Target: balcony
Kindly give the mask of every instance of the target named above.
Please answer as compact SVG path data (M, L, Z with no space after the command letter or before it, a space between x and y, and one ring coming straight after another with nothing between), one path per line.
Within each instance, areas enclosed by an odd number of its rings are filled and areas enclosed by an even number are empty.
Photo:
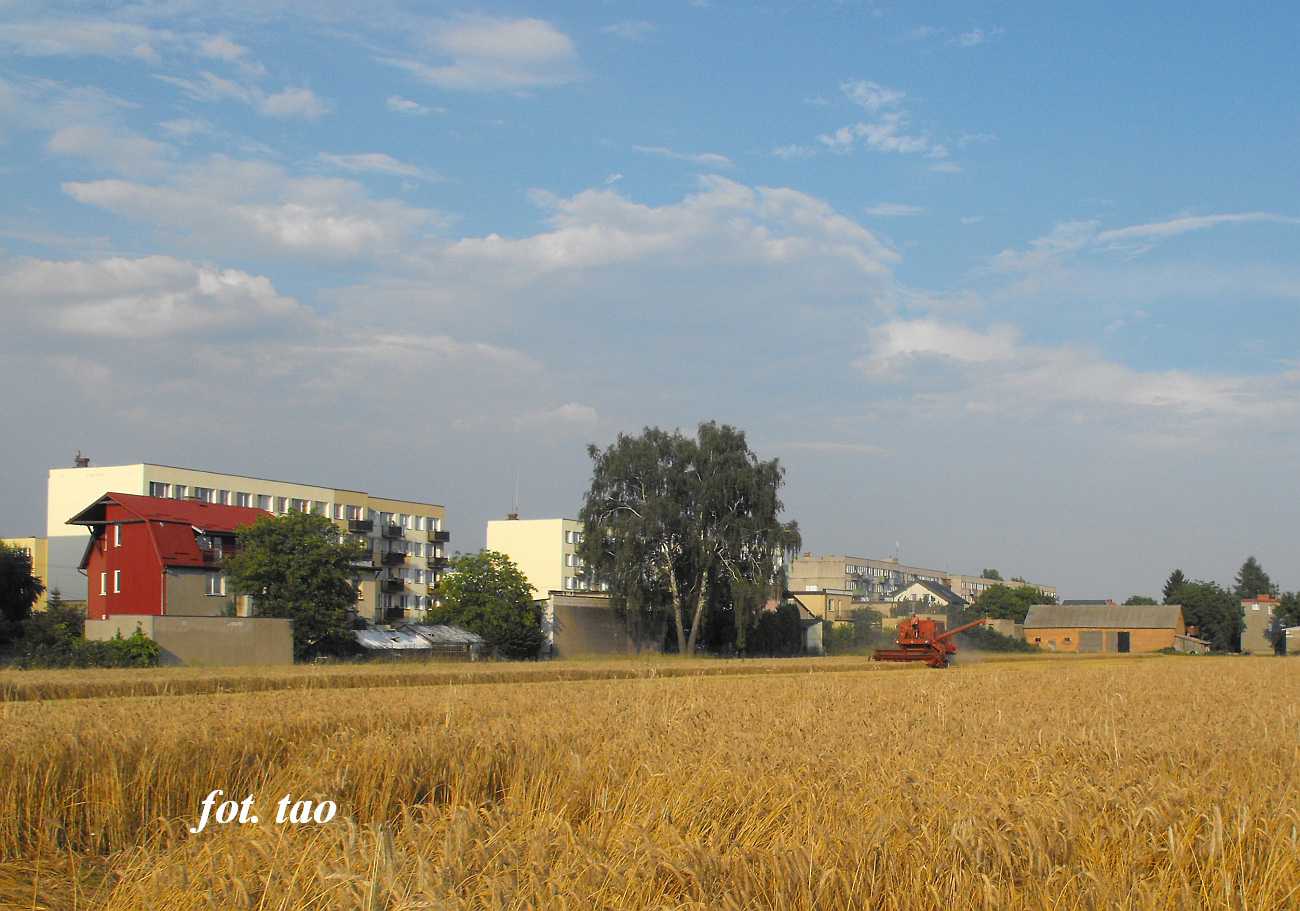
M394 524L386 524L381 527L382 537L388 539L401 539L404 535L402 525Z
M428 538L429 542L439 544L447 544L450 540L450 532L442 530L428 532Z
M350 533L357 534L370 534L374 528L374 521L367 519L348 519L348 529Z
M233 551L227 549L217 548L200 548L200 552L204 566L213 566L220 565L227 556L233 555Z
M375 555L372 549L364 549L357 557L354 561L354 565L364 567L373 568L375 561Z
M382 554L381 558L383 566L389 566L404 565L407 561L407 554L397 551L389 551Z
M380 590L382 593L389 594L401 593L405 591L406 585L405 581L401 579L385 579L380 581Z
M429 570L436 572L442 572L448 567L449 561L447 557L443 556L431 556L426 559L426 565Z

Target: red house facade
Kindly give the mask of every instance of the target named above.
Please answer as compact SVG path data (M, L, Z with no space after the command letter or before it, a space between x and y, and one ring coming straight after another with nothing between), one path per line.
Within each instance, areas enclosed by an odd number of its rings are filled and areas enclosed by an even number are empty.
M80 565L88 581L87 614L91 620L122 614L166 616L221 616L229 601L220 564L235 549L235 530L271 513L259 509L109 492L67 522L88 527L92 535Z

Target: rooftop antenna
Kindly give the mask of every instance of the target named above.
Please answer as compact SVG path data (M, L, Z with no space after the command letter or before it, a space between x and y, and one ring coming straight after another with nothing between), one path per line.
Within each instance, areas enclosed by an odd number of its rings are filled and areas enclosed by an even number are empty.
M509 520L518 520L519 482L519 464L517 458L515 485L513 504L512 510L508 515Z

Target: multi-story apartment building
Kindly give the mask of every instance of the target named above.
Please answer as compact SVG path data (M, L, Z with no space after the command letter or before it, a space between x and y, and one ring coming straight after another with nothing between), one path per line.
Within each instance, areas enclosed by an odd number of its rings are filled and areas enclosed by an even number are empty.
M860 600L885 601L892 593L915 582L930 582L945 586L969 601L974 601L988 587L998 583L994 580L939 570L903 565L894 557L881 560L844 556L813 556L806 554L794 559L789 569L789 587L792 592L823 590L849 590ZM1052 596L1057 595L1054 587L1030 582L1033 586ZM1005 583L1013 586L1021 583Z
M535 598L545 598L550 591L590 591L590 586L581 576L582 564L575 551L582 538L582 522L570 519L552 519L520 520L513 515L506 520L492 520L487 523L486 549L506 554L525 575L535 590Z
M279 516L291 510L322 513L336 522L342 535L361 541L368 553L360 569L358 614L376 622L417 616L432 605L432 589L447 563L444 548L451 536L444 528L444 507L433 504L376 497L364 492L149 464L91 467L88 460L79 457L76 468L50 470L47 506L49 587L58 586L65 599L86 599L87 581L78 569L91 537L84 527L67 525L68 521L108 493L122 493L261 509Z
M33 610L43 610L47 609L50 590L50 586L47 579L48 573L47 542L44 538L30 537L26 538L4 538L0 541L9 546L26 552L31 561L32 574L40 579L45 586L44 590L33 606Z

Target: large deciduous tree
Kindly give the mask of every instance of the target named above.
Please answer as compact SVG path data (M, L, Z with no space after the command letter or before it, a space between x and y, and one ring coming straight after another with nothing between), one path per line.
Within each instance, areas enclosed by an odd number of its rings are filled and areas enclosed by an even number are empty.
M585 527L580 552L591 578L608 584L612 601L631 622L634 632L644 630L657 613L665 613L674 629L680 654L694 654L711 607L722 604L733 611L737 646L743 652L759 611L769 597L778 596L784 584L784 559L799 549L800 538L796 522L782 522L779 494L785 475L777 460L762 461L748 448L742 430L710 422L699 425L696 439L650 427L637 436L622 435L607 449L589 446L594 475L580 515Z
M32 608L44 590L43 581L34 574L31 557L26 549L0 542L0 645L19 636L22 622L30 617Z
M999 583L990 586L982 592L966 611L972 618L987 617L998 619L1010 619L1018 623L1024 623L1029 607L1035 604L1056 604L1056 597L1028 584L1020 585L1014 589Z
M1233 591L1234 596L1240 600L1257 598L1261 595L1276 595L1278 590L1256 559L1252 554L1242 565L1235 579L1235 585Z
M305 660L324 655L346 654L356 644L349 625L349 612L357 599L358 565L365 551L358 542L341 540L338 527L325 516L311 513L291 512L279 517L262 516L252 525L237 529L238 551L227 559L225 566L233 592L251 597L254 616L287 618L292 621L295 660Z
M1181 605L1185 624L1197 628L1197 636L1210 642L1212 650L1225 652L1235 652L1240 650L1241 634L1245 627L1242 606L1239 600L1215 582L1187 582L1171 593L1166 603Z
M533 599L534 588L507 555L493 551L483 551L477 554L459 555L450 562L448 572L440 578L435 597L439 604L429 615L430 621L458 626L480 635L495 652L511 659L536 658L544 640L541 624L541 609Z

